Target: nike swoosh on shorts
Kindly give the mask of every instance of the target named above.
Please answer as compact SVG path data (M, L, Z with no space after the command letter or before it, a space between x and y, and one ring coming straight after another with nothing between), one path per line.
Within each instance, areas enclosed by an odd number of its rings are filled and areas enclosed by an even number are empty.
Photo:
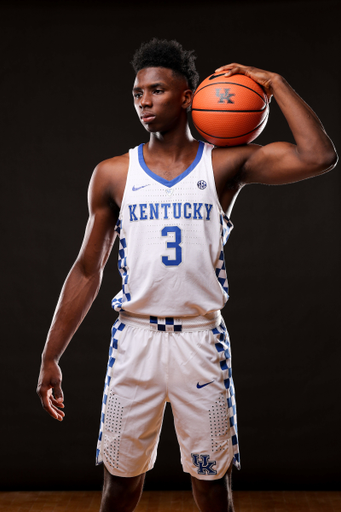
M214 381L215 380L211 381L202 385L201 386L198 381L197 385L197 388L200 389L214 382Z

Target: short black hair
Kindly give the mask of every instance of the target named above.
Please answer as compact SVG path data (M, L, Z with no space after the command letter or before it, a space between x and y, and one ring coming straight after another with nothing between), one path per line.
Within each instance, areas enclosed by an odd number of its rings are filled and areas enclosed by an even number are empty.
M146 43L142 43L139 49L135 53L131 63L136 74L142 69L149 67L163 67L171 69L173 72L186 78L190 89L195 90L199 81L199 75L195 66L195 61L196 57L193 50L188 51L183 49L182 45L177 40L163 40L155 38Z

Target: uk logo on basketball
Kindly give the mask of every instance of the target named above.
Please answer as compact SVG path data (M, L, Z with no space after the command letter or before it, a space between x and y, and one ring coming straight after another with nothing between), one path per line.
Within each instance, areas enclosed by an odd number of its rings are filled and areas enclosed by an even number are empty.
M215 475L218 473L212 467L216 465L216 461L210 461L209 458L211 456L204 454L196 454L192 453L191 455L193 463L198 469L197 473L200 475Z
M207 186L207 183L203 180L199 180L201 181L198 181L197 185L200 190L204 190Z
M236 94L228 92L231 90L229 88L225 88L221 90L223 91L222 93L220 88L217 88L216 91L216 96L219 98L218 103L224 103L225 100L228 103L232 104L235 102L231 100L231 97L234 96Z

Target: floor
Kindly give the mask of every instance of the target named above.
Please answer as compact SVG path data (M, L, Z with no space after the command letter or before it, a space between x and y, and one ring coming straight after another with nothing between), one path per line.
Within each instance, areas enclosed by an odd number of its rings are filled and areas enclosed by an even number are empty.
M235 512L341 512L341 492L311 492L299 491L295 492L281 491L276 492L266 491L249 492L245 491L238 491L234 493ZM0 492L0 512L9 512L98 512L101 493L97 491L70 491L56 492L38 491L36 492ZM136 512L198 512L190 491L145 491Z

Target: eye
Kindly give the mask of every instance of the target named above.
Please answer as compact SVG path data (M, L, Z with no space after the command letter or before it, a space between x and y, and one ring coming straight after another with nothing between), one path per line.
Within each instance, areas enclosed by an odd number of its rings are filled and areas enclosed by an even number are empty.
M154 92L154 94L160 94L164 91L161 89L155 89Z
M134 91L133 96L135 99L139 99L142 95L142 92L138 91L140 92L135 92Z

